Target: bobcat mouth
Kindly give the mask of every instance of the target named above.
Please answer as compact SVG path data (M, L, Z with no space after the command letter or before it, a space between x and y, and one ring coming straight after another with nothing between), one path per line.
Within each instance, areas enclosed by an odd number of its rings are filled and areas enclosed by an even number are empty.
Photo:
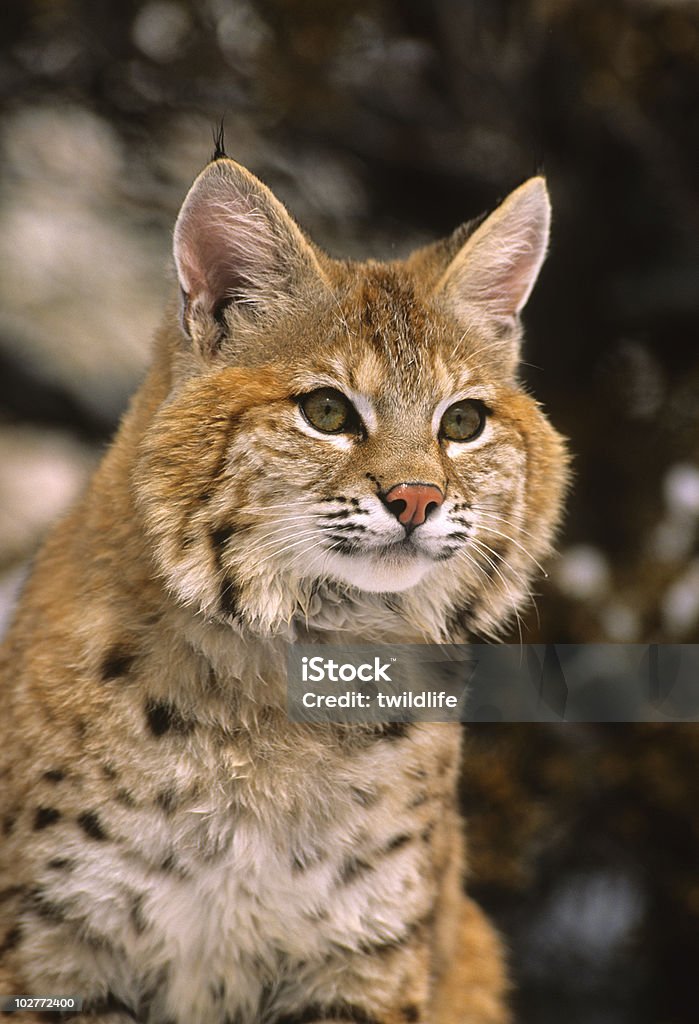
M412 533L404 537L387 543L374 550L379 556L399 557L413 557L424 553L414 542Z
M351 557L356 556L383 562L398 564L404 564L419 558L427 558L433 560L439 560L439 556L426 550L415 541L413 535L409 534L400 538L373 545L368 545L358 540L350 540L346 538L336 537L332 538L332 549L334 553Z
M334 534L329 537L331 549L336 553L346 555L358 555L372 557L403 555L414 555L425 554L415 544L411 534L384 543L368 545L360 539L352 539L340 535Z

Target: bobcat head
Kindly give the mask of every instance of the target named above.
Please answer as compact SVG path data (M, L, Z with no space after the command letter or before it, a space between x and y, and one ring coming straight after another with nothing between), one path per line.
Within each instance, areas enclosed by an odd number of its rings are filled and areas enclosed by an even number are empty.
M145 433L135 474L138 502L160 571L176 598L205 615L244 630L271 633L300 617L312 622L324 599L375 616L386 608L414 633L429 639L461 639L473 630L493 636L515 615L557 525L566 476L563 442L516 379L522 328L519 318L544 260L551 208L543 178L529 179L485 220L460 227L450 238L417 251L400 263L334 261L312 245L267 187L233 161L220 157L202 172L186 197L174 231L174 257L181 294L178 315L170 315L160 341L167 372L166 395Z

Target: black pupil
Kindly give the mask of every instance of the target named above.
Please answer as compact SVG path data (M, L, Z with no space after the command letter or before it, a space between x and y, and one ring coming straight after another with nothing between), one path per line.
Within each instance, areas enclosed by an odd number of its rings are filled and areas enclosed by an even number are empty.
M342 395L329 389L322 389L307 396L301 401L302 408L309 422L318 429L331 433L337 433L346 430L350 415L350 407Z
M482 422L482 411L476 403L464 403L453 406L447 413L445 417L444 432L447 437L456 440L468 440L479 432Z

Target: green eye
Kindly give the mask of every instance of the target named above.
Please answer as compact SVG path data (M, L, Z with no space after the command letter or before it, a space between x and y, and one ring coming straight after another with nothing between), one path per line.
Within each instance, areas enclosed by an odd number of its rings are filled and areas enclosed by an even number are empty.
M342 393L332 388L321 388L304 396L300 400L300 407L306 419L314 428L325 433L335 434L357 429L358 417L354 407Z
M449 407L444 414L441 422L440 433L443 438L454 441L468 441L473 440L480 435L485 425L486 419L486 409L481 401L469 399L464 399Z

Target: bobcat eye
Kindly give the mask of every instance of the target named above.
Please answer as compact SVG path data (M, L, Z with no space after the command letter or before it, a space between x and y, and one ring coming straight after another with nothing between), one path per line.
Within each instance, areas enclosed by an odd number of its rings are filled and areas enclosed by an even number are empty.
M359 422L357 413L350 401L340 392L332 388L327 387L318 389L302 397L299 402L303 414L309 423L316 429L325 433L338 433L358 430Z
M470 399L464 399L450 406L443 415L440 428L440 435L447 440L458 441L466 441L473 440L480 435L485 425L486 419L486 409L481 401Z

